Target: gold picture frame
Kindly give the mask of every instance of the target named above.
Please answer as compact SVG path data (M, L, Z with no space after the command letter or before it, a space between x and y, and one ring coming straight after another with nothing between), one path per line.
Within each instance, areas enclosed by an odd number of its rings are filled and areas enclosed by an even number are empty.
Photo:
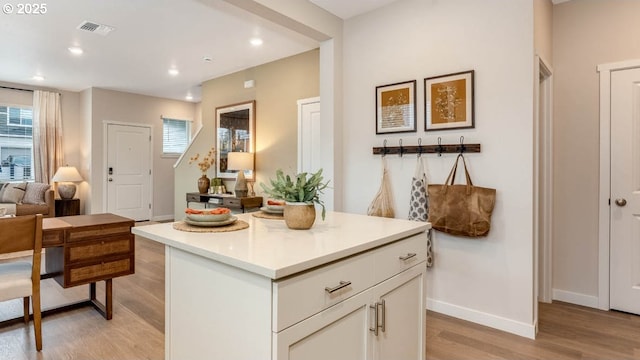
M469 128L475 128L474 117L474 70L455 73L434 77L424 78L425 92L425 131L445 130Z
M416 132L416 80L380 86L376 86L376 134L396 133L407 132Z

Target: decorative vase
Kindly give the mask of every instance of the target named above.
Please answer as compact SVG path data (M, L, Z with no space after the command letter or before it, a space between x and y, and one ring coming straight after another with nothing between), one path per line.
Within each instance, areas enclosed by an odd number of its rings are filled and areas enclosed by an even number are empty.
M205 175L207 174L203 174L199 179L198 177L198 187L199 193L204 194L208 193L210 185L210 179Z
M315 221L316 215L315 207L313 203L293 202L286 202L284 208L284 219L286 224L290 229L301 230L311 229Z

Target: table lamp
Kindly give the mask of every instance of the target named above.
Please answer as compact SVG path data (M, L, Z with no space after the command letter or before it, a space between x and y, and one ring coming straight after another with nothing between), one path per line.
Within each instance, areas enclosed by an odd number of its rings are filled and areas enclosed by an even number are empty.
M234 188L236 197L247 197L248 193L247 182L244 175L244 170L253 170L253 154L248 152L229 152L227 166L228 170L238 170L235 188Z
M76 190L76 185L72 182L79 182L83 181L83 179L75 167L66 165L68 166L59 167L52 179L53 182L58 182L58 192L61 199L71 199L74 197Z

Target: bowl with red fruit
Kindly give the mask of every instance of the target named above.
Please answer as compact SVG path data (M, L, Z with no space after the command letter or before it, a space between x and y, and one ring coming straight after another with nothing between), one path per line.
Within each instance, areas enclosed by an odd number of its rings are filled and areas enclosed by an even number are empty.
M221 207L217 208L207 209L196 209L186 208L185 212L187 219L192 221L203 222L216 222L225 221L231 218L231 210L227 208Z
M281 200L276 200L270 199L268 200L267 201L267 209L271 210L275 212L280 212L284 211L284 209L285 201Z

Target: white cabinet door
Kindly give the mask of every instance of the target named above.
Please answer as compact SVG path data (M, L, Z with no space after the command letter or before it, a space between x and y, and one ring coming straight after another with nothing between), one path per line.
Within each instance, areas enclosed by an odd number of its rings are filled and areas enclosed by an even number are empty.
M371 297L371 289L352 297L284 330L274 334L274 350L273 359L282 360L361 360L369 359L367 341L369 336L368 323L369 305Z
M319 313L286 329L274 334L274 350L273 359L282 360L356 360L360 359L399 360L424 360L426 355L425 348L425 298L426 264L422 262L415 266L369 289L330 307ZM385 310L383 315L382 306L378 306L378 335L369 329L376 323L375 310L371 307L384 301Z
M426 354L425 343L425 296L426 266L424 262L378 285L375 292L378 297L378 335L372 334L373 358L381 360L391 359L398 360L418 360L425 359Z

